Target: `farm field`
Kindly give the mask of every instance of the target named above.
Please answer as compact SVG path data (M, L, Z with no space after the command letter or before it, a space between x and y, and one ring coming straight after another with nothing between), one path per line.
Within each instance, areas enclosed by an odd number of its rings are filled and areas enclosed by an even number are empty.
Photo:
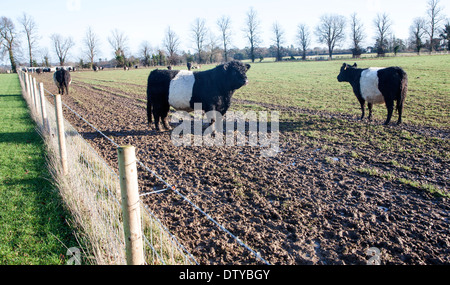
M264 63L253 64L248 74L250 83L235 94L231 110L280 111L280 153L272 158L262 157L258 147L175 147L171 141L171 132L157 133L146 124L146 85L149 69L72 73L71 96L64 96L63 101L118 144L131 144L137 148L137 157L235 235L272 264L367 264L367 249L374 247L379 249L382 264L450 264L450 194L449 189L450 73L450 56L421 56L357 61L359 67L399 65L404 68L409 77L409 90L405 106L403 125L383 127L387 109L381 105L375 106L373 122L359 121L359 104L348 83L339 83L336 78L343 61ZM145 197L145 202L201 264L217 264L256 263L255 258L199 214L177 195L170 191ZM116 148L73 114L65 110L65 116L113 167L117 166ZM142 193L161 188L156 179L141 170L139 183ZM50 73L36 76L50 92L56 92ZM202 66L203 70L214 66Z

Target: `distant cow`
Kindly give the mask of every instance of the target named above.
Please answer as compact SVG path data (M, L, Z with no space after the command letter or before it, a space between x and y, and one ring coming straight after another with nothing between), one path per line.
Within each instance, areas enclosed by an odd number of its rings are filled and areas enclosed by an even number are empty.
M362 115L361 120L364 119L365 113L365 102L368 101L369 115L369 120L372 120L372 114L373 104L381 104L385 103L388 111L387 121L383 125L389 125L393 114L394 106L394 101L397 101L397 108L399 115L397 124L401 124L404 103L406 98L408 86L408 78L406 72L400 67L377 68L359 69L358 70L356 62L353 66L344 63L337 78L339 82L349 82L353 88L354 93L358 99L361 105Z
M215 110L224 115L231 105L231 98L235 91L248 83L246 73L250 68L250 64L244 64L238 61L233 61L220 65L213 69L201 72L194 72L183 70L155 70L151 72L148 78L147 95L147 115L149 126L152 122L152 113L154 118L156 130L160 131L159 124L161 118L165 128L170 130L167 120L168 113L171 106L176 109L190 112L194 110L194 103L202 103L202 109L206 112Z
M71 76L69 72L63 68L61 68L53 74L53 79L55 83L58 88L58 93L62 95L64 95L64 91L65 89L68 96L69 94L69 86L71 83Z

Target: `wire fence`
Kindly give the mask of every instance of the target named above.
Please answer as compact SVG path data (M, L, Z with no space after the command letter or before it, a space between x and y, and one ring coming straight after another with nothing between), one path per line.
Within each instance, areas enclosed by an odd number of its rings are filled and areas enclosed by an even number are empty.
M71 176L58 182L65 185L64 196L67 204L72 205L73 212L84 231L90 233L88 238L97 264L126 264L124 235L122 225L122 218L119 176L78 132L70 123L64 120L64 130ZM199 264L195 258L178 240L142 200L140 199L141 218L144 246L145 264ZM34 116L39 129L48 139L49 148L56 152L58 148L55 137L57 130L55 108L45 97L51 98L55 96L40 84L41 88L37 88L35 80L28 73L18 72L23 91L24 97L27 101ZM257 263L270 264L259 253L250 247L179 191L175 186L170 184L154 171L137 159L138 168L148 173L159 181L161 188L150 192L140 194L141 198L148 196L165 192L172 192L185 201L189 206L207 219L224 234L229 236L234 243L241 247L254 257ZM104 138L115 148L120 147L117 143L89 122L69 106L63 103L63 106Z

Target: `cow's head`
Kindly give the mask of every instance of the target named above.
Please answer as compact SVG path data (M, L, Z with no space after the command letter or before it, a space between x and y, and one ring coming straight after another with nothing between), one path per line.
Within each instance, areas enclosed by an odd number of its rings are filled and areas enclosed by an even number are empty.
M243 64L242 62L238 61L231 61L223 65L223 67L225 74L225 79L231 90L235 90L240 88L243 86L248 84L248 81L246 73L250 68L251 66L248 64Z
M351 80L351 76L352 72L351 71L358 67L356 63L352 66L345 63L344 63L342 67L341 68L340 73L337 78L338 81L341 82L348 82Z

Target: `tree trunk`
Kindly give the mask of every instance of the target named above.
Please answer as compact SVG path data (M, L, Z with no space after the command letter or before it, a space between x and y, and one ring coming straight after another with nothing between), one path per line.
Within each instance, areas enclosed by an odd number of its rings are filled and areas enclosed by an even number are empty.
M12 49L9 49L9 54L11 65L12 72L15 73L17 72L17 69L15 61L13 54L13 53Z
M251 49L251 58L253 64L255 60L254 48L252 44Z

